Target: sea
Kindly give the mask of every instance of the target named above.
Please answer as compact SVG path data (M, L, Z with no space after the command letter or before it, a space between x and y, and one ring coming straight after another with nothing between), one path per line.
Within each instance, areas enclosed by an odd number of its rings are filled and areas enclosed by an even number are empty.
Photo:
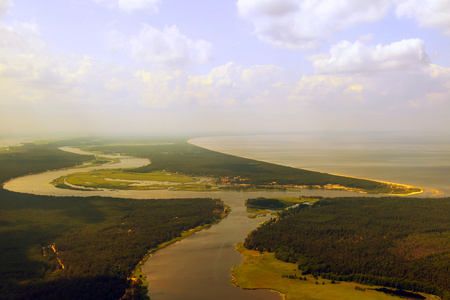
M195 145L224 153L298 168L349 176L405 184L434 190L438 192L434 197L450 197L450 135L446 134L389 133L383 132L359 133L325 132L315 133L310 133L219 136L201 137L188 141Z

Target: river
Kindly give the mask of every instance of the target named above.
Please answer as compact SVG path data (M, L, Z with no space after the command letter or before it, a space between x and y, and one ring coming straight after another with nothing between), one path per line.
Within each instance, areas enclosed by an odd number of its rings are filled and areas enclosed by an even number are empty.
M160 190L156 191L134 190L106 190L86 191L59 189L48 183L54 179L75 172L106 168L116 168L137 167L150 163L147 159L120 157L121 163L102 166L64 169L46 172L14 179L4 184L4 188L12 191L42 195L71 196L105 196L140 199L209 197L222 199L231 209L229 216L209 229L200 232L154 253L142 267L149 283L149 295L152 300L187 299L247 299L281 299L280 295L274 292L263 290L252 291L240 289L230 284L230 272L232 267L242 262L242 257L235 249L234 244L243 242L247 234L267 218L249 219L245 210L244 201L249 198L285 196L311 196L315 195L327 197L342 196L357 196L361 194L344 191L314 190L304 190L293 192L245 192L229 191L199 192L187 192ZM81 154L87 153L71 148L61 149ZM203 146L197 139L193 143Z
M248 233L270 217L253 219L248 218L244 203L246 199L259 197L294 196L355 196L360 194L345 191L305 190L294 192L249 192L227 191L200 192L157 190L153 191L139 190L106 190L86 191L55 188L50 182L59 177L70 173L107 168L117 168L138 167L150 163L147 159L125 157L119 156L107 156L111 158L120 158L121 162L101 166L57 170L16 178L4 184L4 188L11 191L41 195L66 196L107 196L123 198L146 199L194 198L201 197L220 198L231 208L231 212L224 220L208 229L200 232L154 253L142 267L149 283L149 295L152 300L161 300L186 298L191 299L244 299L282 299L279 294L266 290L246 290L238 288L230 284L232 267L242 262L242 256L235 250L235 244L243 241ZM91 154L73 148L63 147L62 150L80 154Z

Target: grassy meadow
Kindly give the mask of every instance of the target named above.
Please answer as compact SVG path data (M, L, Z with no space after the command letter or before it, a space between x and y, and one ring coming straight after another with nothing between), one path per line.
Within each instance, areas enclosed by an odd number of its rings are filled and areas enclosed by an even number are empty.
M286 300L315 300L319 299L374 300L390 300L395 299L392 296L373 290L378 287L358 284L350 282L337 282L317 277L315 278L311 275L303 275L295 263L291 263L283 262L275 258L275 253L261 252L244 248L242 244L238 244L236 249L244 256L245 260L241 265L234 267L232 271L233 277L232 283L242 288L251 289L269 289L278 292L284 296ZM421 294L427 299L440 299L436 296Z

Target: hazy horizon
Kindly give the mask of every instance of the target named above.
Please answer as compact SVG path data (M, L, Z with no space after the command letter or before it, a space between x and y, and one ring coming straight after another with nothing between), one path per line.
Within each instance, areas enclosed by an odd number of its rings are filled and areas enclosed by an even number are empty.
M421 134L450 132L450 52L450 3L444 0L318 1L294 0L183 1L167 0L127 0L35 1L0 0L0 137L22 136L56 136L129 135L138 136L199 134L203 135L324 131L410 131Z

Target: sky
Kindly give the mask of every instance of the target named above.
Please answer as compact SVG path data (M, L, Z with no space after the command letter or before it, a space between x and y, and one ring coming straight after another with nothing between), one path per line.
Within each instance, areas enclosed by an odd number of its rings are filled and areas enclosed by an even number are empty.
M450 132L450 1L446 0L211 0L0 0L0 136L43 134L112 134L141 135L199 133L205 134L254 132L263 133L317 131L379 131Z

